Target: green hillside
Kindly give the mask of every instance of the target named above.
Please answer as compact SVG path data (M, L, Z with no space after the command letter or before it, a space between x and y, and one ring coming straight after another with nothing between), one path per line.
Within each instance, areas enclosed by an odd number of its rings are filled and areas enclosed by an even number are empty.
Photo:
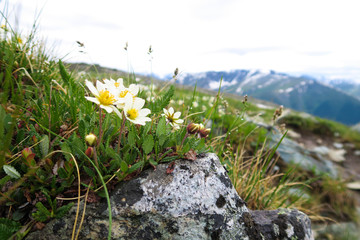
M103 201L110 205L109 194L115 185L135 177L145 169L154 168L160 163L170 164L178 158L196 160L197 155L210 151L216 153L227 170L235 188L251 209L297 208L309 215L314 222L355 221L355 197L346 187L347 182L357 179L357 175L346 174L346 179L336 167L341 167L345 172L354 166L346 168L319 155L317 157L325 167L333 166L338 176L334 177L325 169L317 169L316 165L304 168L295 162L296 158L286 159L286 151L295 151L294 146L302 151L301 159L313 159L312 154L317 153L308 151L296 139L318 142L323 141L319 147L332 148L332 143L342 144L354 160L360 141L360 134L341 124L331 121L304 115L273 104L247 97L179 85L177 71L174 72L173 80L166 83L151 78L97 66L81 64L64 64L58 57L49 55L44 44L34 36L22 36L7 26L2 26L4 32L0 39L0 164L0 235L3 240L12 237L19 239L24 238L29 231L38 229L53 218L62 218L81 197L93 202ZM344 106L339 102L344 111L352 111L354 105ZM112 223L111 206L109 207L109 229ZM295 138L296 134L301 134L302 138ZM313 97L313 106L318 101ZM336 103L329 103L332 108Z

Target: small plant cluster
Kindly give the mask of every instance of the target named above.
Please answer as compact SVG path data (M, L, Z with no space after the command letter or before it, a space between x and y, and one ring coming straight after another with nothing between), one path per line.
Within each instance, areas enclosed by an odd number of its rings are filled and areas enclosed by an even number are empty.
M153 85L143 85L130 75L126 78L97 80L91 77L84 81L78 78L76 73L69 73L62 61L52 59L42 50L43 46L32 37L27 38L21 45L17 37L8 37L8 35L19 36L11 30L6 30L6 37L0 39L0 104L0 239L16 238L21 239L33 228L42 229L43 223L53 218L62 218L74 204L75 201L85 198L87 202L95 202L105 197L109 207L109 221L111 229L111 208L109 198L109 193L115 184L132 178L148 167L156 168L159 163L172 163L177 159L195 160L197 155L210 150L206 142L210 130L200 123L190 122L186 115L182 118L182 113L169 106L170 101L174 96L175 88L172 84L156 90ZM75 223L73 237L78 233L81 227ZM190 133L187 129L187 125L193 126Z
M249 116L258 115L260 110L250 103L246 95L242 100L227 98L220 91L212 96L194 89L190 91L168 84L159 89L153 84L141 84L141 80L134 75L110 77L96 70L93 75L86 71L68 71L62 61L51 58L44 49L43 44L35 39L35 30L26 38L22 38L8 26L2 26L0 37L0 239L22 239L32 228L41 229L50 218L62 218L74 204L74 201L96 202L103 198L107 201L109 212L109 230L112 222L109 193L118 182L131 179L147 168L156 169L159 163L169 164L168 173L170 174L176 159L196 160L197 155L211 150L219 156L240 196L254 209L274 209L280 207L296 207L312 215L312 197L306 198L309 181L296 177L295 167L283 172L278 167L278 157L275 152L281 141L275 146L268 146L267 139L271 130L260 127L248 121ZM264 119L274 123L281 115L283 110L281 106L278 110L265 110ZM81 228L77 223L78 209L71 239L76 239ZM332 124L322 124L320 130L326 127L334 128ZM327 198L337 191L330 191L322 197ZM301 127L296 118L291 124ZM341 209L337 201L331 205ZM174 74L174 81L179 73L177 68ZM150 46L149 55L154 50Z

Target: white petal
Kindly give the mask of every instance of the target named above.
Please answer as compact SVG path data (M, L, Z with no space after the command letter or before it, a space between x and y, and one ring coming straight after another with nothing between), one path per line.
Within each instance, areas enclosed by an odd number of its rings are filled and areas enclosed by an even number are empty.
M97 79L96 86L96 87L99 92L105 90L106 89L106 85L98 80Z
M122 115L119 110L115 107L112 106L114 112L118 115L120 119L122 119Z
M144 117L151 113L151 110L146 108L144 108L140 110L139 113L139 117Z
M178 124L180 124L184 122L184 120L182 119L178 119L174 121Z
M179 118L181 114L181 112L177 112L176 113L175 112L173 116L175 117L173 118Z
M133 104L133 108L137 109L141 109L144 105L145 104L145 100L141 98L136 97Z
M120 103L115 106L119 109L124 109L125 105L124 103Z
M99 96L99 92L98 91L93 84L93 83L87 80L85 80L85 83L86 85L93 95L98 96Z
M113 108L109 106L101 105L99 106L104 109L109 113L111 113L113 110Z
M125 102L124 109L126 112L129 109L133 108L133 104L134 100L131 94L127 94L124 99L124 104Z
M114 84L115 81L113 79L107 80L109 79L104 79L104 82L105 84L110 86Z
M100 104L99 100L97 98L91 97L85 97L87 100L93 102L97 104Z
M135 124L145 125L147 121L151 121L151 119L147 117L138 117L137 119L133 121Z
M116 82L120 84L120 86L123 86L123 78L118 78Z
M165 115L168 115L168 113L167 109L163 108L163 111Z
M129 87L129 92L130 92L134 95L136 96L138 94L139 90L139 86L135 84L131 84Z
M168 111L170 115L173 115L174 114L174 110L173 107L170 107Z

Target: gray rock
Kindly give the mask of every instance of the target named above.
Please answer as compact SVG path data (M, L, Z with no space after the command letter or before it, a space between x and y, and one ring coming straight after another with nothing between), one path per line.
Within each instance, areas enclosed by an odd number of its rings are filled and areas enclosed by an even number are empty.
M330 150L324 146L315 148L315 152L314 150L307 149L300 145L296 142L288 138L284 138L276 151L280 154L281 159L288 164L296 164L303 169L313 171L317 174L327 173L330 177L335 178L338 176L338 169L336 165L329 159L328 154ZM270 135L271 142L271 146L275 146L281 139L282 135L278 133L274 133ZM326 156L323 155L326 154Z
M155 171L151 169L146 170L139 176L129 181L120 183L111 194L111 202L113 219L112 228L112 239L250 239L312 239L310 220L306 215L296 210L256 211L249 211L245 203L238 195L218 158L215 154L208 154L194 161L178 160L172 173L166 174L167 164L160 164ZM88 204L83 225L78 239L106 239L108 232L108 212L106 203ZM70 239L74 223L76 207L68 213L68 218L51 220L43 230L34 232L28 235L27 239ZM79 208L83 209L83 202Z

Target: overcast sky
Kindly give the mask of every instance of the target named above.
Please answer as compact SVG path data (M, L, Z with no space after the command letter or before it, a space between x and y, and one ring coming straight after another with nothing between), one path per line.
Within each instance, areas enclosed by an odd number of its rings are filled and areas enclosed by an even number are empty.
M17 26L25 34L33 23L36 16L40 14L38 26L40 35L47 39L48 44L55 47L57 57L65 56L66 61L96 63L104 66L141 73L153 73L161 75L173 72L177 66L182 73L190 73L214 70L255 69L273 70L291 74L307 74L317 77L351 79L360 81L360 33L359 29L360 19L360 1L354 0L298 0L183 0L177 1L165 0L37 0L11 0L7 8L7 14L12 24ZM76 41L84 42L86 54L80 53ZM151 44L153 50L151 63L147 52ZM5 0L0 0L0 10L4 9ZM18 25L12 20L15 15L18 20ZM128 41L128 53L123 49Z

